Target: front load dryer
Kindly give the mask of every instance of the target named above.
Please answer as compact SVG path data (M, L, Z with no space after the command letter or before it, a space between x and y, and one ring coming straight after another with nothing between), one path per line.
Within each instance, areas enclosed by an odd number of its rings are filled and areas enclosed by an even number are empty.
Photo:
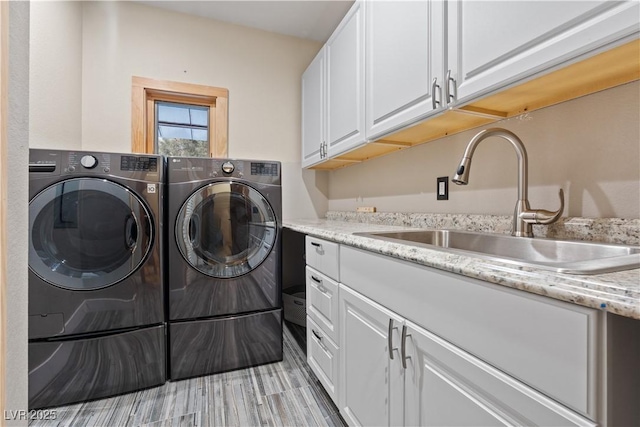
M29 405L30 409L55 406L110 396L162 384L166 379L164 305L161 233L164 162L161 156L31 149L29 163L29 345Z
M224 159L167 157L167 233L169 361L171 379L180 379L236 369L282 360L282 324L280 264L281 206L280 162Z

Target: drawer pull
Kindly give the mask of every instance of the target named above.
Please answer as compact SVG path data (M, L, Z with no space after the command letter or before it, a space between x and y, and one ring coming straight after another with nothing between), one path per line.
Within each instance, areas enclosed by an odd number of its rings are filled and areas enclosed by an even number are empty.
M406 356L406 340L407 336L411 336L411 334L407 334L407 326L403 324L402 333L402 344L401 349L402 365L405 370L407 367L406 360L411 358Z
M321 244L320 243L312 242L311 241L311 245L315 247L321 247Z
M394 327L393 324L394 323L393 319L389 319L388 332L388 339L389 357L392 361L394 359L393 352L393 351L398 349L393 347L392 340L392 331L397 329L397 327Z
M317 278L316 277L312 275L311 277L313 281L314 280L317 283L322 283L322 280Z
M322 336L319 335L316 331L312 329L312 332L315 337L321 342L322 340Z

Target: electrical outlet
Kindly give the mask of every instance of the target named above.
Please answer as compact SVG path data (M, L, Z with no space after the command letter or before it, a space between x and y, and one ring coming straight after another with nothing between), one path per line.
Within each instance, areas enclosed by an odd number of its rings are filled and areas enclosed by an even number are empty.
M438 177L437 180L437 200L448 200L448 177Z

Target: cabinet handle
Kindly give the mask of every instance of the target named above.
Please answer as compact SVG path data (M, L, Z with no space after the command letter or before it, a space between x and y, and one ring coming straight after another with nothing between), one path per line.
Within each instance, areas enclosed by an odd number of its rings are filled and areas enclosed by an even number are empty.
M315 330L312 329L312 332L315 337L321 342L322 340L322 336L318 334Z
M328 153L327 150L327 146L326 141L322 144L324 144L324 157L326 158Z
M320 145L319 149L320 157L321 158L323 158L323 142L321 142Z
M393 352L394 349L395 351L395 348L393 348L392 339L392 331L398 328L393 326L394 321L393 319L389 319L388 330L388 339L389 357L392 361L394 359Z
M317 278L316 277L312 275L311 277L313 281L314 280L317 283L322 283L322 280Z
M406 360L410 358L406 356L406 340L407 336L412 336L409 334L407 334L407 326L403 324L402 333L401 354L403 368L407 369Z
M311 241L311 245L315 247L321 247L321 244L320 243L312 242Z
M436 89L438 89L438 93L439 91L440 87L437 83L437 77L433 79L432 86L432 108L435 109L441 104L441 102L437 100L436 92L437 93Z
M451 70L448 70L446 77L446 82L445 93L447 104L454 102L457 98L457 87L455 79L451 77Z

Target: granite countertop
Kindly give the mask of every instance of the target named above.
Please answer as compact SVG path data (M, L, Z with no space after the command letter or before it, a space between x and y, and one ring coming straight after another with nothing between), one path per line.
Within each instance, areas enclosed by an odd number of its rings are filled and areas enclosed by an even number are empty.
M322 219L316 220L284 220L284 227L302 233L335 242L427 266L505 286L585 306L599 309L630 318L640 319L640 269L593 275L583 275L565 274L529 267L523 267L434 249L430 249L353 235L353 233L364 232L396 231L416 228L404 226L365 223Z

